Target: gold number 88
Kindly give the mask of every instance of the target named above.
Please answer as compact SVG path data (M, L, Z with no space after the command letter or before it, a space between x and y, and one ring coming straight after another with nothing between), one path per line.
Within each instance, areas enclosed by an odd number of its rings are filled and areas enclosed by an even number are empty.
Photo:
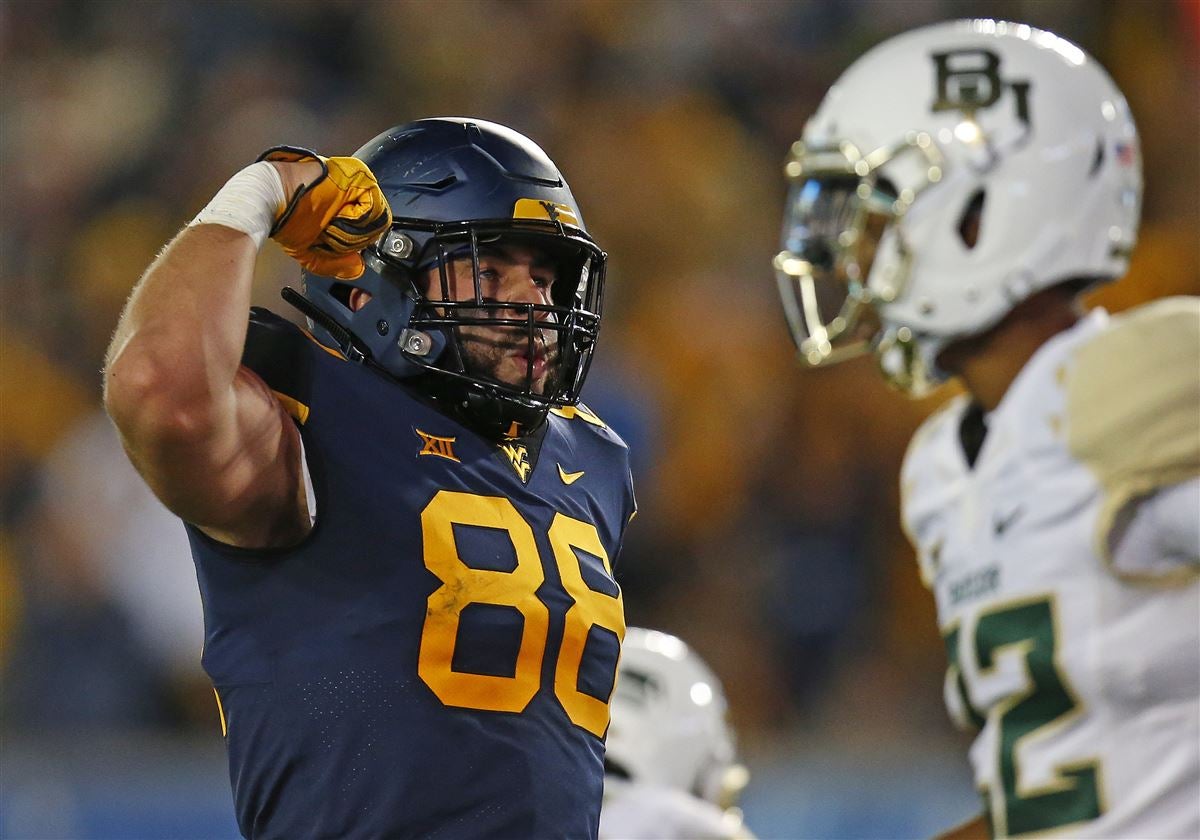
M532 529L507 498L442 490L431 501L421 513L425 565L443 584L429 596L420 645L418 675L445 705L475 709L521 713L538 691L549 626L549 609L535 596L545 577ZM560 579L574 602L566 613L564 634L555 669L555 694L572 722L601 738L608 725L608 703L578 690L577 683L588 634L593 626L604 627L623 639L625 626L619 586L615 597L587 586L575 548L599 557L611 579L611 565L594 525L557 512L548 533ZM462 610L472 602L513 607L522 615L524 623L513 676L499 676L453 671L452 664ZM459 555L454 535L454 524L502 530L510 536L517 561L512 572L469 567Z

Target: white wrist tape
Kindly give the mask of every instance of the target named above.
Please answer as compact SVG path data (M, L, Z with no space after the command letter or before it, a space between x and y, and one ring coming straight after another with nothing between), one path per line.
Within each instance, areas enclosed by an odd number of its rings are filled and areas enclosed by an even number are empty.
M285 205L286 199L282 182L278 172L272 164L266 161L260 161L245 168L230 178L200 213L188 225L219 224L245 233L253 239L257 247L261 248L268 236L278 214Z

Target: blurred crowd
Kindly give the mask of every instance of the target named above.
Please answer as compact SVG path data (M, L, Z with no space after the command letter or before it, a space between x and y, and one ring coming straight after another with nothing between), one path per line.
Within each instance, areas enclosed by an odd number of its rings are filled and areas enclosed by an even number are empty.
M182 527L151 497L128 463L100 405L100 367L119 309L145 265L226 179L268 146L285 143L346 155L387 126L423 116L470 115L506 123L535 138L566 173L594 236L611 256L603 335L584 399L633 446L640 507L618 568L630 623L671 630L694 644L726 682L736 724L746 745L787 738L877 739L946 731L940 696L943 655L932 608L897 522L897 472L908 437L939 397L915 404L887 391L867 360L813 373L796 365L776 301L771 270L783 198L782 157L829 84L861 50L902 29L947 17L983 15L1023 20L1075 40L1099 58L1127 94L1142 133L1147 184L1143 233L1130 278L1098 292L1094 300L1116 310L1165 293L1200 293L1199 8L1195 2L1042 2L695 0L467 0L183 2L179 0L4 0L0 16L0 732L85 728L217 730L216 708L199 663L203 635L198 593ZM262 254L255 302L289 315L277 289L298 279L295 267L271 245Z

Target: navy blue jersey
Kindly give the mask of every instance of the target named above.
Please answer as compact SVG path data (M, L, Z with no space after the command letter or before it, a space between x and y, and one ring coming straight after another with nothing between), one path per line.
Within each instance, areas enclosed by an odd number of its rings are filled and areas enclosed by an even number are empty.
M583 408L552 411L537 438L500 444L483 439L408 389L367 366L347 362L280 317L255 309L243 362L265 380L299 424L317 502L316 527L301 544L291 549L252 551L227 547L188 526L207 624L203 666L214 682L222 709L239 827L246 837L528 838L595 837L603 785L603 739L624 623L620 593L610 570L634 507L627 449L621 439Z

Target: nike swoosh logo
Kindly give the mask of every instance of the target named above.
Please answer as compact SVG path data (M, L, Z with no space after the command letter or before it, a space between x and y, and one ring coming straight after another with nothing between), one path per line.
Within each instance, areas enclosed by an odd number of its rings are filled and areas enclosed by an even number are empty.
M568 485L572 484L584 475L584 471L580 471L571 473L566 472L560 464L557 464L560 477L564 484Z
M998 537L1003 535L1010 527L1023 513L1023 506L1017 506L1006 516L996 518L993 523L995 535Z

